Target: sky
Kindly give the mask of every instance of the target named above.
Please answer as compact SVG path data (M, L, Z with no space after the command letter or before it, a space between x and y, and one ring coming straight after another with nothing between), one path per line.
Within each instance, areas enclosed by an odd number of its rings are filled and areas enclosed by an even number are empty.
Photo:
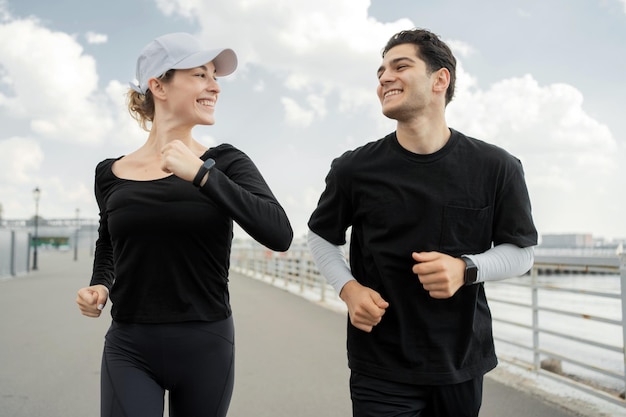
M100 160L128 154L142 145L148 136L126 112L125 97L141 49L154 38L169 32L188 31L205 41L208 47L233 47L240 64L235 74L220 79L221 92L216 109L216 125L194 128L194 137L209 147L228 142L245 152L255 162L291 220L297 238L306 235L307 222L318 201L332 160L346 151L381 138L395 129L395 122L382 116L375 92L381 49L389 38L400 30L416 27L430 29L450 45L458 61L456 95L445 111L448 125L464 134L501 146L523 162L534 218L539 234L586 233L610 239L626 238L626 129L623 99L626 95L626 0L480 0L469 2L458 0L423 1L413 0L129 0L90 1L80 0L0 0L0 203L3 219L30 219L36 211L32 190L40 187L39 215L45 219L76 217L98 219L98 208L93 194L94 168Z

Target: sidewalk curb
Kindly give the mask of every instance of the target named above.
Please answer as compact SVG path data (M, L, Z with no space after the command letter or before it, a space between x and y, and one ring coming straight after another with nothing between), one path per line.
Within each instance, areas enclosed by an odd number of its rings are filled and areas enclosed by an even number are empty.
M581 417L626 417L626 408L612 402L582 391L550 377L534 372L503 357L499 357L499 365L492 371L488 373L486 377L510 387L540 399L545 402L561 408Z

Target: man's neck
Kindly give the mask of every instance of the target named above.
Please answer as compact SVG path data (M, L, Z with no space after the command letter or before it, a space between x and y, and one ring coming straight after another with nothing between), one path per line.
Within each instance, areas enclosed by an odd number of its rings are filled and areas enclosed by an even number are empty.
M400 145L404 148L414 153L426 155L434 153L443 148L450 138L451 133L444 119L441 119L438 123L433 123L429 120L422 119L410 123L398 122L396 134Z

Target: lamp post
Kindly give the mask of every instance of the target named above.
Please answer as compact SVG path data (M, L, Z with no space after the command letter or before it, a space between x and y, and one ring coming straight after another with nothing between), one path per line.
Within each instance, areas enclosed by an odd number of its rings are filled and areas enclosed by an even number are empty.
M78 246L79 226L80 228L79 221L79 214L80 210L76 207L76 226L74 244L74 261L77 261Z
M35 202L35 220L34 218L35 224L34 244L33 261L33 265L32 269L37 271L38 267L37 265L38 245L38 219L39 201L41 192L38 186L33 191L33 195Z

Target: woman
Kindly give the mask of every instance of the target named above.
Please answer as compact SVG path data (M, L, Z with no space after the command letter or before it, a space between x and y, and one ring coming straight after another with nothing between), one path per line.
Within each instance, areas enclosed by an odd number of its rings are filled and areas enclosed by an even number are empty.
M137 61L137 81L128 93L130 114L150 133L144 145L126 156L102 161L96 168L95 192L100 211L100 225L90 286L78 291L77 303L82 314L89 317L99 317L109 296L112 302L112 324L106 336L102 364L101 389L101 416L147 417L163 415L165 390L169 391L170 415L184 417L225 416L230 402L233 386L234 331L228 292L228 270L234 220L252 237L272 250L286 251L291 243L293 233L287 216L252 161L242 152L227 144L208 149L191 136L194 125L213 125L214 109L220 90L216 77L231 74L237 67L237 55L230 49L207 49L193 36L182 32L161 36L145 47Z

